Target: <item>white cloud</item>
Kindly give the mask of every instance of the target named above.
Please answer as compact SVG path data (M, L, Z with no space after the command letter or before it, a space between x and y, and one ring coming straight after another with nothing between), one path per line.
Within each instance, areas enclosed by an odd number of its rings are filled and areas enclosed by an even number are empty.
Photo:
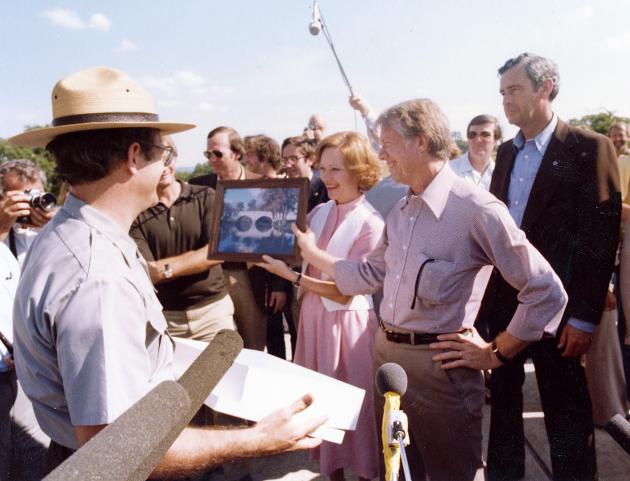
M184 70L176 73L174 77L176 81L186 88L199 88L205 84L205 79L201 76L191 71Z
M67 29L76 30L83 30L89 28L104 31L108 31L111 26L111 22L108 17L100 13L91 14L89 22L85 22L75 11L61 8L54 8L43 12L42 15L49 20L52 25L59 26Z
M54 25L63 27L69 29L84 29L85 25L76 12L70 10L59 8L54 9L43 12L43 16L49 19L50 22Z
M606 41L608 47L615 50L630 49L630 31L629 31L613 37L608 37Z
M185 92L189 92L192 90L199 92L203 91L203 87L206 83L206 80L201 76L189 70L182 70L166 77L147 77L143 79L144 85L151 89L159 90L171 96L179 95Z
M109 19L104 14L96 13L90 16L89 27L104 31L108 31L111 27L111 23Z
M573 12L569 14L569 18L573 20L587 20L593 16L593 7L589 5L582 5L574 10Z
M136 50L138 49L138 46L133 42L127 39L124 39L119 46L115 50L120 52L124 52Z
M217 109L216 108L212 103L206 102L201 102L198 107L199 109L200 110L206 112L213 112Z
M159 99L158 104L162 107L167 108L171 108L178 107L181 105L181 101L174 99Z

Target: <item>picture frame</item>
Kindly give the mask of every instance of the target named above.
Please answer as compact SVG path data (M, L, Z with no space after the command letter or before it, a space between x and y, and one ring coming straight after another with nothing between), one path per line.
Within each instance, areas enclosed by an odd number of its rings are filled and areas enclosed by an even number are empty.
M291 224L295 222L300 230L306 230L306 220L309 180L305 178L276 179L266 178L245 180L219 181L216 189L215 206L212 219L208 258L218 260L248 262L261 262L263 255L268 255L294 265L301 264L301 259L295 236L291 230Z

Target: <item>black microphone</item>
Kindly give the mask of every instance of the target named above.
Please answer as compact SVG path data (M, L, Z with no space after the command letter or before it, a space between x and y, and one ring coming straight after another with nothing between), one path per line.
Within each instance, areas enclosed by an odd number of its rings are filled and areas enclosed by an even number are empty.
M380 366L376 374L376 387L379 394L384 396L388 392L394 393L400 396L404 395L407 389L408 381L406 373L402 367L396 363L390 362Z
M630 423L621 414L617 414L609 420L605 426L606 430L617 443L630 455Z

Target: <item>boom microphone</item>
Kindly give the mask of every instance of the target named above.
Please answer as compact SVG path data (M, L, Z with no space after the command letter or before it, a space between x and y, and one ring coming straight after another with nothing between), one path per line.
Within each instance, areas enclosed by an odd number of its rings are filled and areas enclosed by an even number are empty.
M354 92L343 67L336 52L332 38L324 18L321 14L317 1L314 1L312 19L309 25L309 32L316 37L321 31L331 49L334 56L343 80L350 92L351 96L354 96Z
M313 11L312 20L309 25L309 30L312 36L316 36L321 32L322 28L321 20L321 16L318 4L315 0L313 7Z

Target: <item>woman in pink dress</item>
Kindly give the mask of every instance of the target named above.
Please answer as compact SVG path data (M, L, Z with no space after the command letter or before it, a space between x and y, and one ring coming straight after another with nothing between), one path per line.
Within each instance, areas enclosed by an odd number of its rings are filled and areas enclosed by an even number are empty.
M314 451L314 457L320 461L320 471L334 481L344 480L344 468L350 468L362 479L371 479L378 476L379 459L376 422L373 403L373 344L377 321L373 308L371 296L342 296L330 280L334 273L323 273L310 265L304 265L300 277L282 262L265 257L267 263L262 265L273 272L293 282L299 282L303 293L296 351L294 358L296 363L364 389L365 395L355 431L347 431L341 445L325 442ZM320 177L326 186L330 201L317 207L309 214L308 223L315 243L335 259L363 260L376 246L382 235L384 223L381 217L365 199L362 193L372 187L380 178L380 164L365 138L355 132L339 132L323 139L318 146L316 156L319 162Z

